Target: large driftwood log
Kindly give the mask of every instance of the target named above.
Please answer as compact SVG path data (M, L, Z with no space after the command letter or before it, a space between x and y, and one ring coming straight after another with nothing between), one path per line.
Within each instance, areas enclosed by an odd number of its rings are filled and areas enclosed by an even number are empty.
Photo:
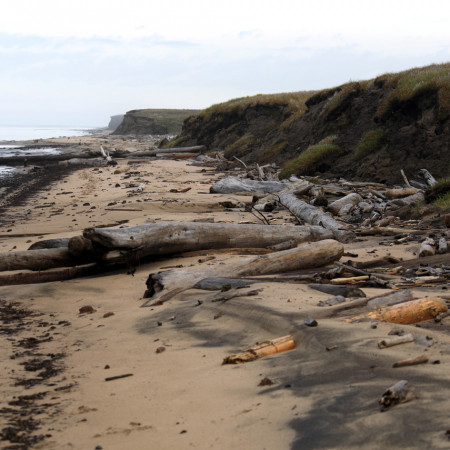
M342 242L347 242L353 238L353 234L343 229L343 226L331 217L319 209L299 199L293 193L281 193L279 196L280 203L290 211L297 217L312 225L320 225L331 231L336 239Z
M284 189L287 185L286 183L278 181L260 181L229 176L220 180L210 188L210 193L223 193L250 192L272 193L279 192Z
M34 270L43 270L51 268L73 266L80 263L80 261L70 255L68 248L56 248L42 249L0 253L0 271L25 270L23 269Z
M155 156L159 154L170 153L200 153L207 149L204 145L198 145L200 146L183 147L165 148L142 151L132 152L130 155L132 158L136 156L140 157L143 156Z
M148 306L163 303L179 293L191 288L199 281L205 278L221 276L226 277L242 277L285 272L307 268L324 266L340 258L344 251L343 245L335 240L324 240L314 243L305 244L293 249L278 252L253 258L244 258L233 263L202 268L163 271L158 273L150 274L147 280L147 290L143 297L150 298L143 306Z
M85 229L84 237L90 240L95 248L101 252L106 253L111 250L129 250L139 257L154 255L165 255L205 249L230 248L262 248L290 240L294 240L299 243L332 238L332 233L320 227L309 227L274 225L274 226L243 224L208 223L192 222L168 222L116 229L98 228Z
M363 201L363 199L359 194L355 193L351 193L335 201L328 205L328 210L334 214L338 214L343 207L347 205L351 205L354 206Z

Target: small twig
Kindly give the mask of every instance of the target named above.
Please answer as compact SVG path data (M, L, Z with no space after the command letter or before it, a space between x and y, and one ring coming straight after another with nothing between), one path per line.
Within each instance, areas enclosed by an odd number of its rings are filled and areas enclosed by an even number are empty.
M241 160L235 156L233 156L233 158L243 165L245 169L248 169L247 165Z
M411 188L411 186L405 174L403 169L400 170L400 171L403 178L408 188Z
M253 215L259 220L263 222L264 224L269 225L270 225L270 223L266 217L259 211L254 208L252 204L249 208L246 208L246 211L251 213ZM257 213L258 214L260 215L258 217ZM255 214L256 212L257 214Z
M119 375L105 378L105 381L111 381L127 377L133 376L132 372L127 374Z

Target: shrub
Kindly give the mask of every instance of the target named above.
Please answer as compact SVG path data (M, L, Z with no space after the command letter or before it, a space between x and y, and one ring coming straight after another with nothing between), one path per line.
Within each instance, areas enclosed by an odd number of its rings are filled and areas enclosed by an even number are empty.
M166 144L161 147L161 148L166 149L170 148L174 148L178 146L183 142L184 142L189 139L189 136L180 136L171 140Z
M288 141L284 141L276 144L272 146L264 151L264 158L267 162L268 161L277 157L281 153L285 150L288 145Z
M328 137L317 144L309 147L297 157L287 162L284 166L280 173L280 178L287 178L291 175L306 175L318 167L323 163L333 157L333 158L343 153L343 149L337 145L331 143L334 137Z
M355 159L360 159L365 157L374 152L378 151L386 141L386 132L382 129L376 129L367 132L363 135L354 155Z
M442 207L445 203L450 201L450 177L439 179L435 185L428 188L425 192L425 199L427 203L435 202L436 206L440 206L436 203L440 203Z

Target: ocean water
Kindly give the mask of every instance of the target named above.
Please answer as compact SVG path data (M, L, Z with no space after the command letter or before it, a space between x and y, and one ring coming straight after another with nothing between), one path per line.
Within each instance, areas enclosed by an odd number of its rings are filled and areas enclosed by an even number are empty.
M59 137L80 136L90 134L95 130L91 127L63 127L41 126L0 126L0 142L11 141L17 141L41 139Z
M4 179L15 175L17 169L1 163L2 158L15 156L40 155L58 154L62 150L56 147L52 148L46 147L42 148L24 149L20 144L7 144L4 142L19 141L32 141L38 139L43 139L55 137L62 137L81 136L95 133L98 129L86 127L47 127L41 126L37 127L9 126L0 126L0 179Z

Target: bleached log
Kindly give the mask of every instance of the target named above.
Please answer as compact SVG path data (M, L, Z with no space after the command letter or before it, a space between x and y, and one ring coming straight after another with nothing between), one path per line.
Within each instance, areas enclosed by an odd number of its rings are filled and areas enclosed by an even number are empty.
M210 193L222 193L251 192L272 193L279 192L286 187L286 183L278 181L260 181L229 176L220 180L210 188Z
M426 240L421 243L419 250L418 256L420 257L431 256L435 254L435 242L432 238L427 238Z
M73 266L79 263L79 261L71 256L67 247L63 248L53 248L0 253L0 271L26 270L43 270L51 268Z
M199 281L208 277L244 277L286 272L307 268L323 266L339 259L344 251L343 245L335 240L323 240L315 243L305 244L293 249L278 252L253 258L244 258L232 263L201 268L189 268L178 270L171 270L150 274L147 280L147 290L143 297L150 298L143 306L148 306L163 303L179 293L193 287Z
M424 200L424 193L420 191L412 195L407 196L407 197L395 199L388 202L388 206L391 210L393 206L394 207L413 206Z
M334 214L338 214L343 207L349 205L350 205L354 206L363 201L362 197L359 194L355 193L351 193L329 204L327 209L332 213Z
M431 174L427 169L421 169L419 170L419 174L427 183L429 187L434 186L437 182L437 181Z
M342 228L345 228L330 216L319 209L299 199L293 193L281 193L279 197L281 204L294 214L297 217L312 225L319 225L331 231L336 239L342 242L347 242L353 238L353 234Z
M448 252L448 246L447 241L445 237L441 237L438 242L438 249L437 253L442 254L444 254Z
M328 239L334 237L331 232L320 227L304 226L263 225L218 223L182 222L165 222L117 229L97 228L91 228L84 231L84 237L92 241L94 248L100 253L106 253L111 250L127 250L133 252L136 256L165 255L205 249L232 248L262 248L294 239L298 243Z

